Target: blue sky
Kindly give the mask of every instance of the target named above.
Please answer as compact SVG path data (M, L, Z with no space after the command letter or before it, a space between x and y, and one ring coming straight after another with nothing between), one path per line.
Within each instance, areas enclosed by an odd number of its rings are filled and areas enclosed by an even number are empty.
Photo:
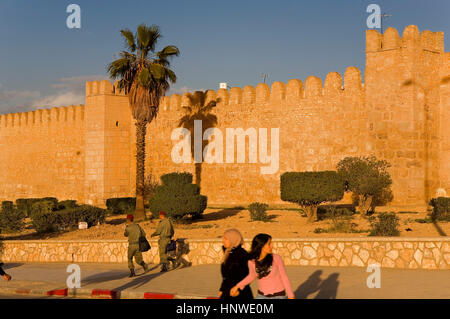
M139 23L154 24L160 26L163 36L159 48L169 44L177 45L181 52L180 57L174 59L172 66L179 79L169 93L200 89L218 89L218 82L227 82L232 86L256 85L262 81L261 73L268 74L267 83L295 78L303 80L311 74L324 78L328 72L338 71L342 74L348 66L356 66L364 73L365 55L365 34L367 17L366 8L371 2L380 5L382 11L393 15L385 21L385 26L398 28L400 35L407 25L414 24L421 30L445 31L446 52L449 48L450 20L450 0L397 0L393 1L365 0L268 1L264 0L218 1L214 0L168 1L135 0L123 1L42 0L38 1L10 0L0 0L0 113L21 112L40 108L84 103L84 81L106 78L106 65L114 59L114 54L125 48L119 30L126 27L134 30ZM66 25L66 8L71 2L81 6L81 29L69 29Z

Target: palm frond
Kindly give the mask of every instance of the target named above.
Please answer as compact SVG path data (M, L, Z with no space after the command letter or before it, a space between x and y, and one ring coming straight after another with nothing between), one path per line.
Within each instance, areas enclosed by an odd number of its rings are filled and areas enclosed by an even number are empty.
M136 46L134 36L132 32L128 29L122 29L124 30L120 30L121 33L125 39L125 44L128 48L129 50L133 52L136 50Z

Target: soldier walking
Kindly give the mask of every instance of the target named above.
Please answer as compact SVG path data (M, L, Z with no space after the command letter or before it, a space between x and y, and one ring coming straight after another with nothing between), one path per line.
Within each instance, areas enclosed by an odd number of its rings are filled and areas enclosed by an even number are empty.
M133 257L135 258L136 263L143 267L145 273L148 271L148 267L143 260L142 253L139 249L139 240L140 236L146 236L145 232L139 225L134 222L134 215L127 215L127 225L125 231L124 236L128 238L129 245L128 246L128 266L130 270L130 274L129 277L133 277L136 275L134 270Z
M160 219L161 219L155 232L150 237L158 236L160 237L158 241L160 260L161 266L161 272L165 272L169 270L169 259L167 253L167 248L174 234L174 229L172 224L168 217L166 219L166 213L162 210L159 214Z

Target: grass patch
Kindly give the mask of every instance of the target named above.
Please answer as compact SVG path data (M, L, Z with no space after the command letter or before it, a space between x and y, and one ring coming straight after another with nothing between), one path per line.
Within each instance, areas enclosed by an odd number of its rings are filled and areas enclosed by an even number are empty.
M433 222L432 218L428 217L427 218L421 219L415 219L414 221L418 223L433 223Z
M413 211L401 211L397 212L397 214L420 214L419 212Z

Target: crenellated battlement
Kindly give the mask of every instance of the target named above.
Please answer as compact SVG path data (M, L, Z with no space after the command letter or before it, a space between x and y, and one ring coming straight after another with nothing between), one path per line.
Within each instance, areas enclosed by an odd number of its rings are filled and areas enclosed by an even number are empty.
M0 115L0 129L22 127L29 127L45 125L50 125L55 123L76 122L84 120L84 114L85 106L81 105L75 106L71 105L66 107L56 107L48 109L40 109L28 112L14 113L4 114Z
M309 76L305 81L305 86L300 79L291 79L287 83L276 81L272 83L270 88L268 84L260 83L255 87L248 85L242 89L239 87L233 87L229 90L223 89L216 90L207 90L207 101L214 99L219 99L218 107L222 106L242 104L253 104L278 103L284 101L291 103L299 103L303 100L312 99L322 96L334 96L340 94L359 94L363 89L361 73L358 68L352 66L347 68L343 77L337 72L332 72L327 74L324 85L321 79L315 76ZM184 93L181 97L179 94L173 94L162 98L160 104L160 110L179 110L183 106L189 105L188 93Z
M90 81L86 82L86 97L91 96L103 94L122 95L124 95L124 92L118 88L118 81L115 81L113 85L111 82L107 80L103 80L101 81Z
M432 32L428 30L425 30L420 33L418 27L414 25L410 25L405 28L401 37L396 29L391 27L389 28L382 34L373 29L366 31L366 52L375 52L385 50L392 50L402 48L418 49L418 48L435 52L444 52L444 32Z

